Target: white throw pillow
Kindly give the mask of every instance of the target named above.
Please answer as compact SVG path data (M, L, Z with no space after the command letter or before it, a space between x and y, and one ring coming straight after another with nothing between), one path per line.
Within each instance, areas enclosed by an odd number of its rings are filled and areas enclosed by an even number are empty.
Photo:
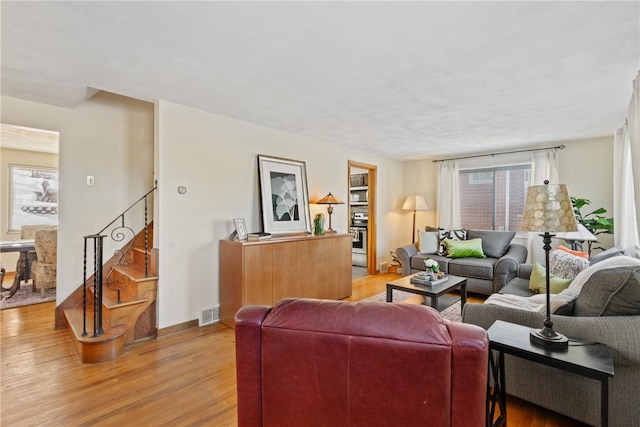
M589 260L578 256L576 256L561 250L555 250L550 253L550 273L564 279L573 279L583 270L590 266Z
M427 232L419 230L419 242L418 249L419 253L424 254L434 254L438 253L439 247L439 239L438 232Z

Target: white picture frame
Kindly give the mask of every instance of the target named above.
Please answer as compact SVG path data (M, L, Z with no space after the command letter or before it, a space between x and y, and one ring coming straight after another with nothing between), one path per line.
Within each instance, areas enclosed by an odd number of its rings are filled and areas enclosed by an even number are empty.
M243 218L234 218L233 221L235 227L236 233L238 240L247 240L248 236L248 233L245 221Z
M306 166L305 162L263 155L258 155L258 169L259 173L263 228L264 232L275 234L294 234L311 233L311 226L307 185Z

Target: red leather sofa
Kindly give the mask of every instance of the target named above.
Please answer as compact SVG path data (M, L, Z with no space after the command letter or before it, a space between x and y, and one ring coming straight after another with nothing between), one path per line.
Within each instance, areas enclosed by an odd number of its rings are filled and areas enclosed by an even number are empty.
M367 426L468 426L477 427L485 424L488 359L488 338L485 330L473 325L450 322L440 317L438 312L426 306L405 304L349 302L303 299L284 299L272 308L265 306L245 306L237 312L235 321L238 407L238 426L297 426Z

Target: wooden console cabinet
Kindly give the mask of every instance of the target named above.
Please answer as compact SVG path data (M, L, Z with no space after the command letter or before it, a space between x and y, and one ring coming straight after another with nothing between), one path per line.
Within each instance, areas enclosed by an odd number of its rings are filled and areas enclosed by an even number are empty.
M245 305L273 305L283 298L290 297L328 299L341 299L351 295L351 247L352 239L350 234L330 234L320 236L277 238L259 241L244 241L220 240L220 318L222 323L233 328L235 314L239 308Z

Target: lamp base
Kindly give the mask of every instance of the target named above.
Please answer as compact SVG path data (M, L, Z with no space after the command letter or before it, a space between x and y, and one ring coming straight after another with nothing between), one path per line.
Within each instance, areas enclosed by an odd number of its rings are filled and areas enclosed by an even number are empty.
M568 349L568 338L565 336L556 332L550 328L545 327L540 330L531 331L530 336L530 342L535 345L541 347L549 349L564 350Z
M325 231L325 234L336 234L337 232L338 231L331 229L333 228L330 228Z

